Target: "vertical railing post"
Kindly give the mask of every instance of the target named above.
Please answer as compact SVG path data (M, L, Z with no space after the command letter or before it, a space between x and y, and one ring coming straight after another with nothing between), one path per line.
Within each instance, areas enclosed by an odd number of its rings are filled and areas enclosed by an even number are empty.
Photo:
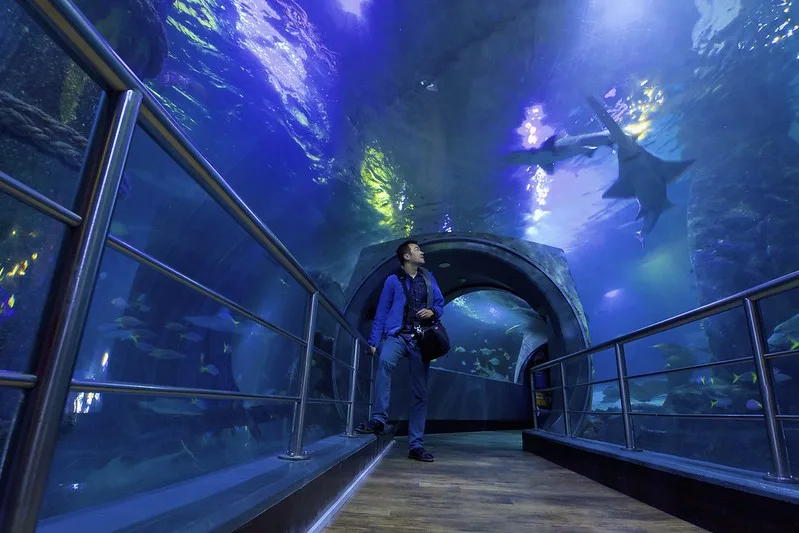
M535 370L533 367L530 371L530 383L532 400L533 416L533 424L534 430L539 430L538 421L538 408L536 400L535 380L534 378L535 374Z
M310 371L315 347L314 343L319 302L319 292L314 292L311 297L311 303L306 328L305 340L306 344L302 366L299 400L296 406L289 448L287 453L278 456L282 459L291 460L304 460L309 458L304 449L303 442L305 419L308 401Z
M746 297L743 302L750 335L752 340L756 373L759 382L767 435L775 471L766 474L766 479L773 481L789 483L798 481L792 477L785 439L782 427L776 416L777 409L772 376L769 363L766 359L767 348L763 340L762 322L758 303Z
M59 264L61 270L60 282L52 287L49 307L52 311L40 339L35 368L38 380L36 386L26 395L18 425L13 433L2 488L4 493L2 531L25 533L34 532L49 473L60 422L89 309L98 272L141 101L141 94L133 90L119 93L104 93L100 101L82 174L79 210L82 220L62 247Z
M356 398L357 382L359 368L360 352L360 340L356 338L354 343L351 382L349 394L346 427L344 436L349 437L358 436L354 431L355 402Z
M561 375L561 389L563 404L564 428L565 434L567 437L572 436L570 419L568 398L566 384L566 379L565 362L559 363L559 368Z
M631 402L627 380L627 372L626 361L623 344L615 343L615 355L617 371L617 377L619 385L621 407L623 426L624 430L625 446L626 450L636 450L634 434L630 412L631 408Z

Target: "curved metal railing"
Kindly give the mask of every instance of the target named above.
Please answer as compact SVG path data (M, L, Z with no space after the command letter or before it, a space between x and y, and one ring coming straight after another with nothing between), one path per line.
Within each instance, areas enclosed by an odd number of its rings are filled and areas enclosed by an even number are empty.
M374 364L369 371L370 403L356 402L360 356L366 341L268 227L254 213L184 135L146 86L140 81L70 0L17 0L35 20L103 90L82 173L79 197L83 199L79 209L68 209L8 175L0 172L0 190L51 218L64 223L72 232L62 251L65 271L62 282L53 286L50 315L39 338L43 339L32 367L38 369L32 374L0 370L0 385L27 391L17 426L10 437L9 458L2 473L3 510L2 531L34 532L55 446L62 409L70 390L186 397L291 402L295 405L290 445L282 458L292 460L307 459L303 443L306 407L313 402L347 406L345 436L353 436L355 405L370 406ZM216 390L80 380L72 377L103 250L108 247L235 311L262 326L304 347L298 396L258 395ZM310 305L302 339L267 321L257 314L108 233L111 219L135 126L139 125L260 245L308 292ZM350 387L346 400L309 399L309 378L312 358L317 353L350 370ZM323 306L346 333L353 337L352 363L348 364L314 346L318 308Z
M761 312L759 302L764 299L799 287L799 270L789 274L750 289L591 347L532 367L530 371L533 388L534 428L540 430L538 422L539 409L536 404L535 383L533 376L536 372L556 369L560 374L560 385L537 390L543 392L558 393L562 395L563 409L552 411L562 413L566 437L573 437L574 433L570 423L568 389L579 387L588 387L615 381L619 388L625 447L630 450L638 450L631 417L655 415L659 417L740 420L760 419L764 420L774 471L766 474L766 479L779 482L793 482L787 448L781 422L786 421L799 421L799 414L777 414L773 374L769 365L774 359L799 355L799 350L784 351L769 353L763 335ZM762 401L762 414L695 414L631 412L631 401L628 380L669 374L675 372L686 371L753 361ZM725 360L668 369L629 376L624 349L627 344L736 308L744 307L754 355ZM566 363L607 350L614 349L617 375L615 379L568 385ZM605 411L582 411L577 414L610 414Z

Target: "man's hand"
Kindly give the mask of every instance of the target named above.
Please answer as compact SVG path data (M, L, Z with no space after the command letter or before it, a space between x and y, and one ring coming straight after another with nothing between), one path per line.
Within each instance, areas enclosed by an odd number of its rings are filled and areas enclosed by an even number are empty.
M376 351L376 347L374 346L370 346L370 353L373 355L375 355Z
M433 317L435 313L431 310L425 308L418 311L416 316L419 318L424 319L428 319Z

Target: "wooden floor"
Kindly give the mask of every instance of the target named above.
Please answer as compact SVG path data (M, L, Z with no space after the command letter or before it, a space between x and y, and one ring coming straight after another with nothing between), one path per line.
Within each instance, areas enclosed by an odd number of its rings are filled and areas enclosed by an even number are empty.
M426 448L437 457L435 463L422 463L407 458L407 439L402 437L324 531L329 533L390 532L542 532L551 531L574 532L699 532L703 530L527 452L521 450L521 431L439 435L426 436Z

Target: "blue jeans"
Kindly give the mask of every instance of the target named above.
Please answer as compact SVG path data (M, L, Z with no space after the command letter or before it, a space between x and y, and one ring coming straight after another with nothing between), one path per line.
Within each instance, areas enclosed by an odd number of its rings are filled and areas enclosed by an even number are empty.
M385 426L387 424L391 385L391 375L401 357L408 357L409 363L412 398L409 421L408 436L409 448L422 447L427 409L427 390L429 363L424 363L415 341L407 339L402 335L387 337L379 346L379 359L376 376L374 401L372 419L381 421Z

